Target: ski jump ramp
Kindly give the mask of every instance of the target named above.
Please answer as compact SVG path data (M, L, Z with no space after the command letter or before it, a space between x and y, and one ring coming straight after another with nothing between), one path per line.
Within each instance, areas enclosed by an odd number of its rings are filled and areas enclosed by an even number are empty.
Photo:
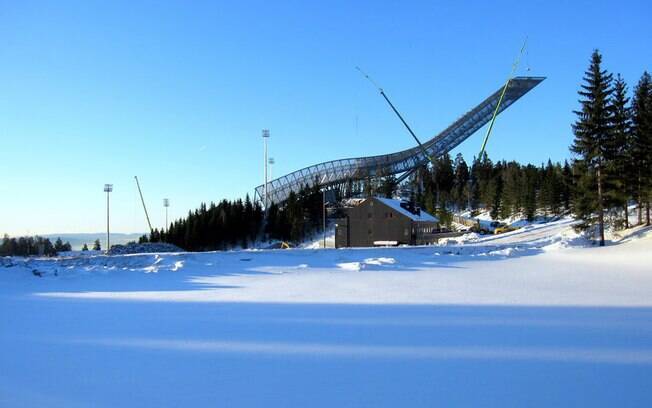
M349 181L358 181L381 176L410 174L413 170L429 161L428 156L435 159L450 151L461 143L490 121L498 103L503 86L436 136L422 143L427 157L419 146L390 154L328 161L298 170L268 182L268 202L283 203L292 191L296 193L307 185L312 186L316 183L327 189L344 187ZM499 109L498 113L502 112L516 101L543 81L546 77L516 77L511 80ZM262 202L264 198L264 185L255 188L255 198Z

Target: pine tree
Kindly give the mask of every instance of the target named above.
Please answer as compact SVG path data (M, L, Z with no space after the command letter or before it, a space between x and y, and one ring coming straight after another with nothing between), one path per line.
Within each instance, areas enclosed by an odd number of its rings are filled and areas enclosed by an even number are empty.
M557 216L562 213L563 205L563 197L562 197L564 186L563 176L562 172L563 172L561 165L557 163L552 166L552 186L551 205L550 209L553 214Z
M264 231L264 238L268 240L271 239L280 239L282 238L278 235L279 231L279 226L277 223L279 215L279 208L277 204L273 202L268 206L267 216L267 220L265 224Z
M521 182L522 172L520 165L514 162L510 162L505 165L502 176L503 183L500 214L503 219L511 216L516 215L522 211L522 180Z
M601 69L602 57L596 49L592 56L589 69L585 72L584 83L579 90L581 110L575 112L578 118L573 127L575 138L571 150L576 156L581 168L587 172L583 176L588 179L582 181L578 187L583 189L582 193L587 193L592 187L597 193L597 199L590 208L578 207L581 212L575 215L589 224L593 222L593 214L597 211L600 245L604 247L604 213L605 207L604 172L607 165L606 148L606 143L612 130L612 115L609 102L612 91L612 75Z
M380 186L380 193L383 197L388 198L393 198L395 192L398 185L395 175L390 175L382 178Z
M451 201L454 184L454 172L453 163L448 152L436 160L436 168L433 169L434 173L432 178L434 182L436 195L435 196L437 208L447 208Z
M455 179L454 180L454 199L457 209L460 210L467 207L469 201L467 196L468 188L467 186L470 178L468 166L461 153L458 153L455 159L454 164Z
M420 207L425 209L425 211L431 214L435 214L437 211L437 207L435 193L431 189L427 189L422 196L422 201L417 203Z
M285 209L287 212L287 216L289 223L289 240L295 242L299 242L302 240L303 236L304 221L303 212L297 196L294 192L290 192L285 204Z
M503 186L502 178L499 174L499 176L492 178L490 182L492 194L492 198L490 206L490 215L492 219L498 219L500 215L501 201ZM500 170L496 173L500 174Z
M613 206L624 208L624 227L628 229L628 199L631 193L631 181L635 176L633 167L631 163L631 110L629 106L629 99L627 96L627 87L625 82L619 73L614 83L614 92L612 100L613 118L613 128L611 142L609 149L610 160L612 164L610 170L610 179L613 186L610 195Z
M477 211L480 206L481 193L480 188L480 184L483 182L480 175L481 171L480 166L481 168L480 160L474 157L471 169L467 195L469 196L468 206L472 216L477 215Z
M567 212L571 209L571 202L573 194L574 189L574 185L572 169L568 162L569 161L565 161L562 171L562 187L561 198L564 211Z
M64 246L63 242L59 236L55 241L54 248L56 252L61 252L64 250Z
M539 179L537 166L527 165L523 170L522 185L521 189L522 193L523 211L524 215L528 221L532 221L536 215L537 207L537 192Z
M541 210L546 216L549 212L550 206L550 202L552 194L551 178L548 170L551 168L550 160L547 168L542 165L539 169L541 184L537 196L537 209Z
M481 205L486 208L490 207L495 195L495 183L491 183L494 171L494 166L492 162L488 157L487 153L485 151L476 169L476 177L479 189L479 198Z
M94 241L93 250L96 251L101 251L101 246L99 238Z
M646 208L646 224L650 226L650 196L652 188L650 174L652 174L652 80L649 73L644 72L634 92L632 119L633 124L632 141L633 165L635 166L636 178L635 196L638 202L638 220L640 225L642 222L642 215L644 204Z
M423 172L419 176L422 185L421 194L418 194L416 200L416 204L430 213L434 213L437 207L437 188L434 180L434 176L436 171L436 162L429 166L423 168Z
M547 214L559 215L562 207L562 189L561 170L558 165L556 166L552 164L551 160L548 160L547 166L541 169L541 184L539 194L539 203L538 208Z
M87 245L88 244L84 243L82 249L80 250L84 251L88 251L89 250Z
M245 198L244 207L244 216L246 229L244 242L254 242L256 238L258 231L258 226L256 222L257 221L254 215L254 207L248 194L247 194Z

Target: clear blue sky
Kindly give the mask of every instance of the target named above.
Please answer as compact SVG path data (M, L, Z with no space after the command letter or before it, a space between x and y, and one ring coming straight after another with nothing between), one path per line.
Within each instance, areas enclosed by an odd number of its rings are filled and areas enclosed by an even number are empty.
M412 140L376 92L353 68L360 64L383 86L423 140L433 135L501 86L526 34L529 38L528 53L518 73L548 76L546 81L499 117L488 148L491 158L536 162L567 159L578 84L594 47L603 51L606 69L622 73L631 86L645 69L652 69L651 1L475 2L342 1L314 2L188 2L0 1L0 233L23 234L100 231L105 229L103 183L113 183L112 227L117 233L147 230L132 176L140 177L154 225L163 225L162 197L171 198L170 217L179 217L202 202L243 196L262 181L261 128L271 129L270 154L276 159L275 176L324 160L389 152L413 146ZM481 130L458 149L469 159L477 153L483 136Z

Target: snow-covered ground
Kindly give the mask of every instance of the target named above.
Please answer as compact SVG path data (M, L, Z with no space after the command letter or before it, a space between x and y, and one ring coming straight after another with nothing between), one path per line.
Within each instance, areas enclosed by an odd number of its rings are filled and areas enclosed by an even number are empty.
M652 402L652 230L636 228L603 248L592 246L573 231L570 219L546 224L535 224L497 237L469 234L438 246L407 248L256 250L224 252L71 257L56 259L0 259L0 406L109 406L346 406L350 407L409 406L649 406Z

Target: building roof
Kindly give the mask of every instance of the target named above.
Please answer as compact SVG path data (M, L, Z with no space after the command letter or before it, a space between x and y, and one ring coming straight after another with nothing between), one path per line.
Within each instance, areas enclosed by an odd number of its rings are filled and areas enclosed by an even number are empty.
M433 222L439 222L438 218L422 210L421 209L420 214L415 214L402 207L401 204L406 201L385 198L377 197L373 197L376 199L391 208L397 212L406 216L414 221Z

